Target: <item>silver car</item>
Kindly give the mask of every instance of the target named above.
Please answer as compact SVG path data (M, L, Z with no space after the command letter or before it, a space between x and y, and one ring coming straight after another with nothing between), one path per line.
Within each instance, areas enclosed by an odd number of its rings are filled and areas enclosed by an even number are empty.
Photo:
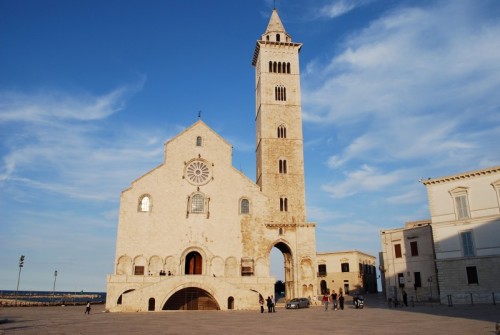
M286 307L287 309L291 309L308 308L310 304L310 303L309 299L305 298L294 298L290 300L290 301L286 303Z

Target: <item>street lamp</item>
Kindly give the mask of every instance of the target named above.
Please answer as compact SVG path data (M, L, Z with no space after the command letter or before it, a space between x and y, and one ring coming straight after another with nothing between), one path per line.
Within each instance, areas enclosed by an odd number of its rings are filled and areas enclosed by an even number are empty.
M52 301L54 301L55 293L55 288L57 275L58 271L56 269L54 272L54 279L53 290L53 294Z
M17 283L16 292L15 305L17 305L17 299L19 287L20 279L21 270L24 265L25 256L23 255L21 255L19 261L19 268L18 279Z

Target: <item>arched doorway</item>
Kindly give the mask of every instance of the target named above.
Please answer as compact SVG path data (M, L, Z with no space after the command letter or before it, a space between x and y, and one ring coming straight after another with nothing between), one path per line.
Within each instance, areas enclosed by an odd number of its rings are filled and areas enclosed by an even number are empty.
M202 289L194 287L188 287L181 290L175 293L169 298L165 304L162 309L165 310L221 310L217 302L210 293Z
M286 300L288 300L295 297L294 285L295 285L292 254L290 247L286 243L282 242L278 242L272 247L277 249L281 252L283 256L284 266L284 274L285 296ZM280 281L282 279L276 278ZM277 294L281 293L282 292L277 292ZM278 294L277 296L276 298L279 298Z
M193 252L188 253L185 260L185 274L190 275L195 275L202 274L202 256L197 252L195 251L191 251Z
M233 310L234 308L234 297L230 296L228 299L228 307L227 305L228 310Z
M154 311L155 309L155 300L154 298L150 298L148 302L148 311Z

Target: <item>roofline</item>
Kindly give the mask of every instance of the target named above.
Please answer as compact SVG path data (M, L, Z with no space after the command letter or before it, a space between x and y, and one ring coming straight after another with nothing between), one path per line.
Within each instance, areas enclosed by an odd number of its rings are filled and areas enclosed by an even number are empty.
M500 166L496 166L483 169L471 171L453 175L436 178L432 178L425 180L421 180L421 183L425 185L444 183L464 179L490 174L496 173L500 173Z

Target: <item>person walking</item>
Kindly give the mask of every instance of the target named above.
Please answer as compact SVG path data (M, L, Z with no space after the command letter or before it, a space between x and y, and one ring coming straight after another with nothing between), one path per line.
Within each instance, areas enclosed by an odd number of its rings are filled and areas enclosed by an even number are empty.
M275 299L273 295L271 295L272 307L272 312L274 313L276 312L275 307Z
M332 310L337 310L338 304L337 298L337 294L334 289L333 292L331 296L332 300Z
M90 314L91 306L90 301L87 301L85 313L83 314Z
M344 308L344 298L343 294L340 294L339 299L339 304L340 310L343 310Z
M328 309L329 299L329 295L326 293L323 295L322 302L324 305L324 310L327 311Z
M268 313L272 313L272 301L270 297L268 295L268 299L267 297L266 301L268 309Z
M405 290L403 289L402 294L403 300L403 304L404 302L405 307L408 307L407 294Z

